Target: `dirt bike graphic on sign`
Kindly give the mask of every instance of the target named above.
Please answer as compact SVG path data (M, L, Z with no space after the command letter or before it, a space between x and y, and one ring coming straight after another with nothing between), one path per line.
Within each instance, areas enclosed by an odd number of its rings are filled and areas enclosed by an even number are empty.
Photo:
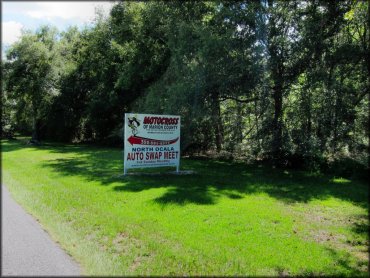
M138 128L140 125L140 120L139 120L134 116L130 118L129 116L128 121L128 125L131 129L132 134L135 136L139 133Z

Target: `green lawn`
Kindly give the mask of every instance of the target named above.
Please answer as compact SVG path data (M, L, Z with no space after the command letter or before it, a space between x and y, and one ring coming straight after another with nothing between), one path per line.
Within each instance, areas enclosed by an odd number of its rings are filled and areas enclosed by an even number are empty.
M116 149L46 143L38 147L28 146L23 139L14 141L2 141L2 179L16 200L35 216L56 241L81 264L85 274L96 275L321 275L368 276L368 242L368 189L366 183L337 177L310 174L306 172L277 170L261 166L250 166L240 163L217 162L183 159L181 163L181 169L198 171L196 175L120 176L123 172L122 150Z

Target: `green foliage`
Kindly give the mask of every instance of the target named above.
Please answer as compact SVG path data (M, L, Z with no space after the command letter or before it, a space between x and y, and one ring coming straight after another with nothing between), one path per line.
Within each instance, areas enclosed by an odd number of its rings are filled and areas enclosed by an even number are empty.
M20 121L32 122L33 136L33 140L39 140L39 133L42 123L41 121L47 117L48 111L53 98L57 95L56 84L58 75L57 68L57 57L58 53L53 50L56 42L56 30L47 26L38 29L35 34L29 33L24 33L20 41L14 44L8 51L7 55L8 61L5 66L7 69L5 73L5 89L8 93L8 97L14 100L17 106L17 116Z
M37 31L24 33L20 41L12 46L3 67L4 79L4 105L2 127L3 132L37 133L42 137L64 142L83 141L122 146L122 125L125 112L178 114L182 117L182 150L186 153L230 153L233 158L252 160L265 160L280 166L310 169L316 171L325 168L326 163L339 158L354 160L367 167L368 140L370 79L368 2L347 0L338 2L312 1L234 1L201 2L174 1L122 2L115 4L108 18L98 14L93 27L80 30L73 27L59 35L52 27L42 27Z

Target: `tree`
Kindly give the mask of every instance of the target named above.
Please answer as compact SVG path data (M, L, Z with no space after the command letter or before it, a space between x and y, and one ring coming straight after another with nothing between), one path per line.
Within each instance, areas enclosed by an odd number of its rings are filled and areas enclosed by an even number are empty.
M32 129L36 140L40 135L54 140L123 143L121 138L124 112L133 112L178 114L182 116L182 149L211 150L223 155L224 150L239 156L273 161L276 165L317 168L327 161L332 161L340 157L365 158L368 145L368 98L370 85L369 30L369 8L367 2L354 0L336 1L287 1L266 0L262 1L224 1L191 3L180 1L121 2L115 5L107 18L98 14L93 26L82 29L72 28L56 36L52 28L45 27L35 32L24 33L21 40L11 47L4 67L3 128L11 126L23 134Z
M348 9L347 3L340 3L315 1L311 2L279 2L272 0L268 0L266 6L267 18L266 22L267 28L267 35L268 65L271 83L271 94L273 99L274 111L274 115L271 127L272 133L272 157L276 164L282 164L287 152L283 142L288 140L283 139L284 129L284 117L283 110L284 96L287 96L292 85L302 73L309 68L311 63L321 56L329 44L328 43L339 31L343 20L343 16Z
M18 103L24 105L23 110L18 112L24 114L27 119L29 114L32 121L32 138L36 143L39 139L39 131L44 119L47 117L48 105L53 97L58 93L55 87L55 83L57 76L56 68L54 63L57 59L54 50L54 46L56 39L56 30L45 26L39 29L35 34L28 32L23 34L19 42L15 43L9 50L7 54L8 61L6 65L8 69L6 76L6 89L9 93L9 97Z

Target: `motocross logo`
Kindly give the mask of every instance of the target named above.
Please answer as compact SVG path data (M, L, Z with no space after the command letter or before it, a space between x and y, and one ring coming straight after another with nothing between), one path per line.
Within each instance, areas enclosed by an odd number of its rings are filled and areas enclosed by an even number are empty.
M128 117L128 125L131 129L131 131L134 136L138 134L139 133L138 128L140 125L140 120L137 119L137 116L132 116L134 117Z

